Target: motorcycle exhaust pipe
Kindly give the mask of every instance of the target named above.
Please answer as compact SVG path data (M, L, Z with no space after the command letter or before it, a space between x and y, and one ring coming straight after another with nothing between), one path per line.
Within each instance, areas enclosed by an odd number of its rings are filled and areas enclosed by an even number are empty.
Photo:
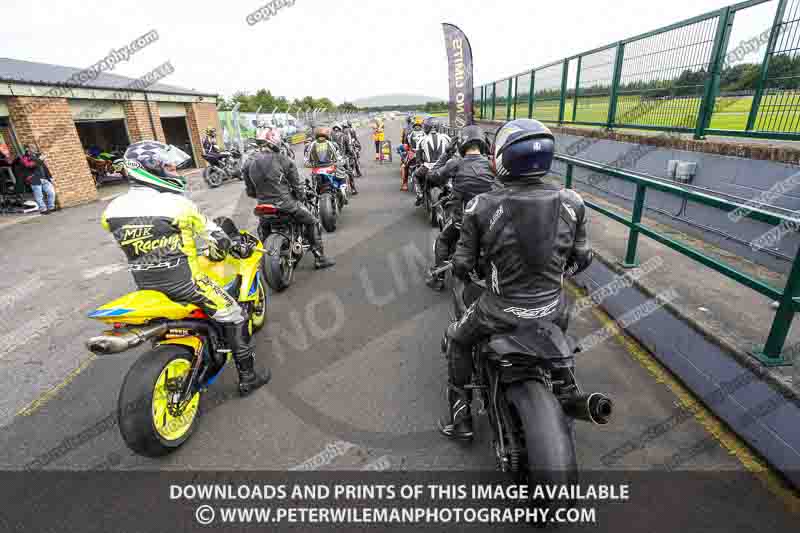
M89 339L86 343L87 348L93 353L97 355L107 355L120 353L135 347L152 338L162 336L167 332L168 328L166 324L160 324L147 327L132 329L117 335L109 334L103 335Z
M613 401L603 393L592 393L590 394L577 395L567 399L562 402L563 410L571 417L598 425L604 425L609 424L613 410Z

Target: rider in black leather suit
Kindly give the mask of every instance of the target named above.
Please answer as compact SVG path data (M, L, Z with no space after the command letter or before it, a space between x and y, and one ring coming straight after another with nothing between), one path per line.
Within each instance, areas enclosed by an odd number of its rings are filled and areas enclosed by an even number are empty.
M475 196L489 191L497 186L493 169L487 155L489 150L483 130L477 126L468 126L462 130L459 138L454 138L444 154L428 173L424 166L418 171L434 186L441 187L451 180L452 191L445 204L446 222L435 243L435 263L431 270L441 267L450 257L453 252L461 231L464 205L470 202ZM435 290L441 291L444 287L443 275L429 275L426 283ZM457 149L461 157L453 158Z
M320 223L304 204L306 197L305 187L300 180L297 168L294 162L286 156L280 153L280 147L270 140L262 142L268 149L255 155L248 160L243 172L247 195L263 203L272 204L283 213L290 215L300 223L306 226L308 238L315 258L315 269L332 267L336 263L324 255L323 243L313 228Z
M450 417L440 423L440 431L450 438L468 440L473 436L470 408L471 396L466 388L472 375L472 346L494 334L527 327L539 320L554 322L566 329L567 303L563 289L564 276L580 272L590 265L593 255L587 238L585 205L577 193L543 181L552 164L555 141L551 132L537 120L523 119L509 122L499 129L495 141L495 161L498 177L504 184L503 188L477 196L465 208L461 237L453 258L454 274L465 280L477 265L479 257L485 266L487 290L469 307L459 322L452 324L447 331L448 344Z

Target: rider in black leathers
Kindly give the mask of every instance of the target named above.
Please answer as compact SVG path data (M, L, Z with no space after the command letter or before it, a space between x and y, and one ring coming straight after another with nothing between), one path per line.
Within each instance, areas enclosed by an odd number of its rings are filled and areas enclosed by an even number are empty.
M491 163L486 155L489 150L483 130L477 126L468 126L462 130L460 137L452 140L443 155L428 173L423 166L418 172L434 186L442 187L450 179L452 190L445 204L446 222L435 243L435 263L431 271L442 266L450 257L458 241L462 225L463 207L477 195L490 191L497 186ZM444 287L444 279L441 273L437 276L429 275L427 283L432 289L441 291ZM453 157L457 149L461 157Z
M263 203L272 204L283 213L288 214L306 227L308 239L315 259L315 269L332 267L336 263L324 255L323 243L314 229L320 222L304 204L306 197L305 187L300 180L297 168L294 162L286 156L280 153L280 146L269 139L261 142L267 149L251 157L245 167L243 173L247 195Z
M551 170L555 141L551 132L537 120L523 119L509 122L499 129L495 142L495 167L504 187L475 197L465 208L461 235L453 260L454 274L461 279L467 279L480 258L485 271L487 289L467 310L461 320L447 328L450 416L439 424L444 436L456 439L470 440L473 434L470 410L471 394L466 388L472 376L472 346L494 334L534 326L537 321L551 321L566 331L567 303L563 288L564 276L580 272L589 266L593 256L587 237L587 218L583 201L577 193L546 182L542 178Z
M332 129L331 140L337 144L341 156L344 157L348 165L347 171L348 175L348 180L353 196L358 195L358 191L355 182L354 176L355 170L351 166L352 162L356 156L352 141L352 137L346 132L341 124L335 123Z

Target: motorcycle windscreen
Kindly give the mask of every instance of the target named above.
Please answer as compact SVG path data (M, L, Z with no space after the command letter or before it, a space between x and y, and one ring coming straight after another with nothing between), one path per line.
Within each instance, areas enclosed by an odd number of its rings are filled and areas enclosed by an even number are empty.
M189 164L192 158L184 151L172 145L168 145L163 154L165 163L173 165L178 169L183 168Z
M521 252L529 268L535 272L541 272L551 260L553 249L558 231L561 205L560 198L560 192L556 190L539 191L534 195L529 195L523 198L516 197L506 199L502 205L510 219L520 247Z

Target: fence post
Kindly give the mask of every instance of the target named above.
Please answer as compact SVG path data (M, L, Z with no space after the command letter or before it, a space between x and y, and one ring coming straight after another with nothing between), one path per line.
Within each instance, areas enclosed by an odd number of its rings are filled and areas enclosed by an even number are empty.
M606 129L614 129L615 122L618 99L619 86L621 82L621 75L623 64L625 43L621 42L617 46L617 51L615 63L611 89Z
M795 257L791 272L787 280L779 306L772 323L771 329L763 351L752 354L766 366L782 366L788 363L782 352L791 327L795 311L794 299L800 292L800 250Z
M638 266L637 253L639 230L636 225L640 224L644 210L646 187L641 183L637 183L631 222L635 225L630 228L625 260L622 266L625 268L633 268Z
M567 166L565 176L565 188L569 189L573 189L573 176L574 168L572 164L568 163L567 162Z
M511 120L511 107L512 103L511 99L512 95L512 86L514 78L509 78L508 81L507 99L506 106L506 121Z
M560 126L563 123L565 111L566 93L568 89L568 79L569 59L563 61L562 73L561 94L559 110L559 114L558 123Z
M787 0L779 0L767 48L762 63L761 71L751 106L746 127L746 131L752 131L754 128L768 75L770 59L774 52L775 47L777 43L778 34L781 29L787 3Z
M575 91L573 99L573 105L572 122L576 122L578 103L578 95L579 91L581 74L582 60L583 56L579 56L578 59L576 75L576 80Z
M532 69L531 73L530 90L528 101L528 118L533 118L534 91L535 89L535 75L536 71Z
M714 109L716 97L719 89L720 77L734 16L730 6L720 9L716 34L708 69L708 74L704 89L704 93L699 107L697 120L695 127L694 139L705 139L705 131L709 126Z
M496 82L492 82L492 105L491 120L495 120L496 102Z

